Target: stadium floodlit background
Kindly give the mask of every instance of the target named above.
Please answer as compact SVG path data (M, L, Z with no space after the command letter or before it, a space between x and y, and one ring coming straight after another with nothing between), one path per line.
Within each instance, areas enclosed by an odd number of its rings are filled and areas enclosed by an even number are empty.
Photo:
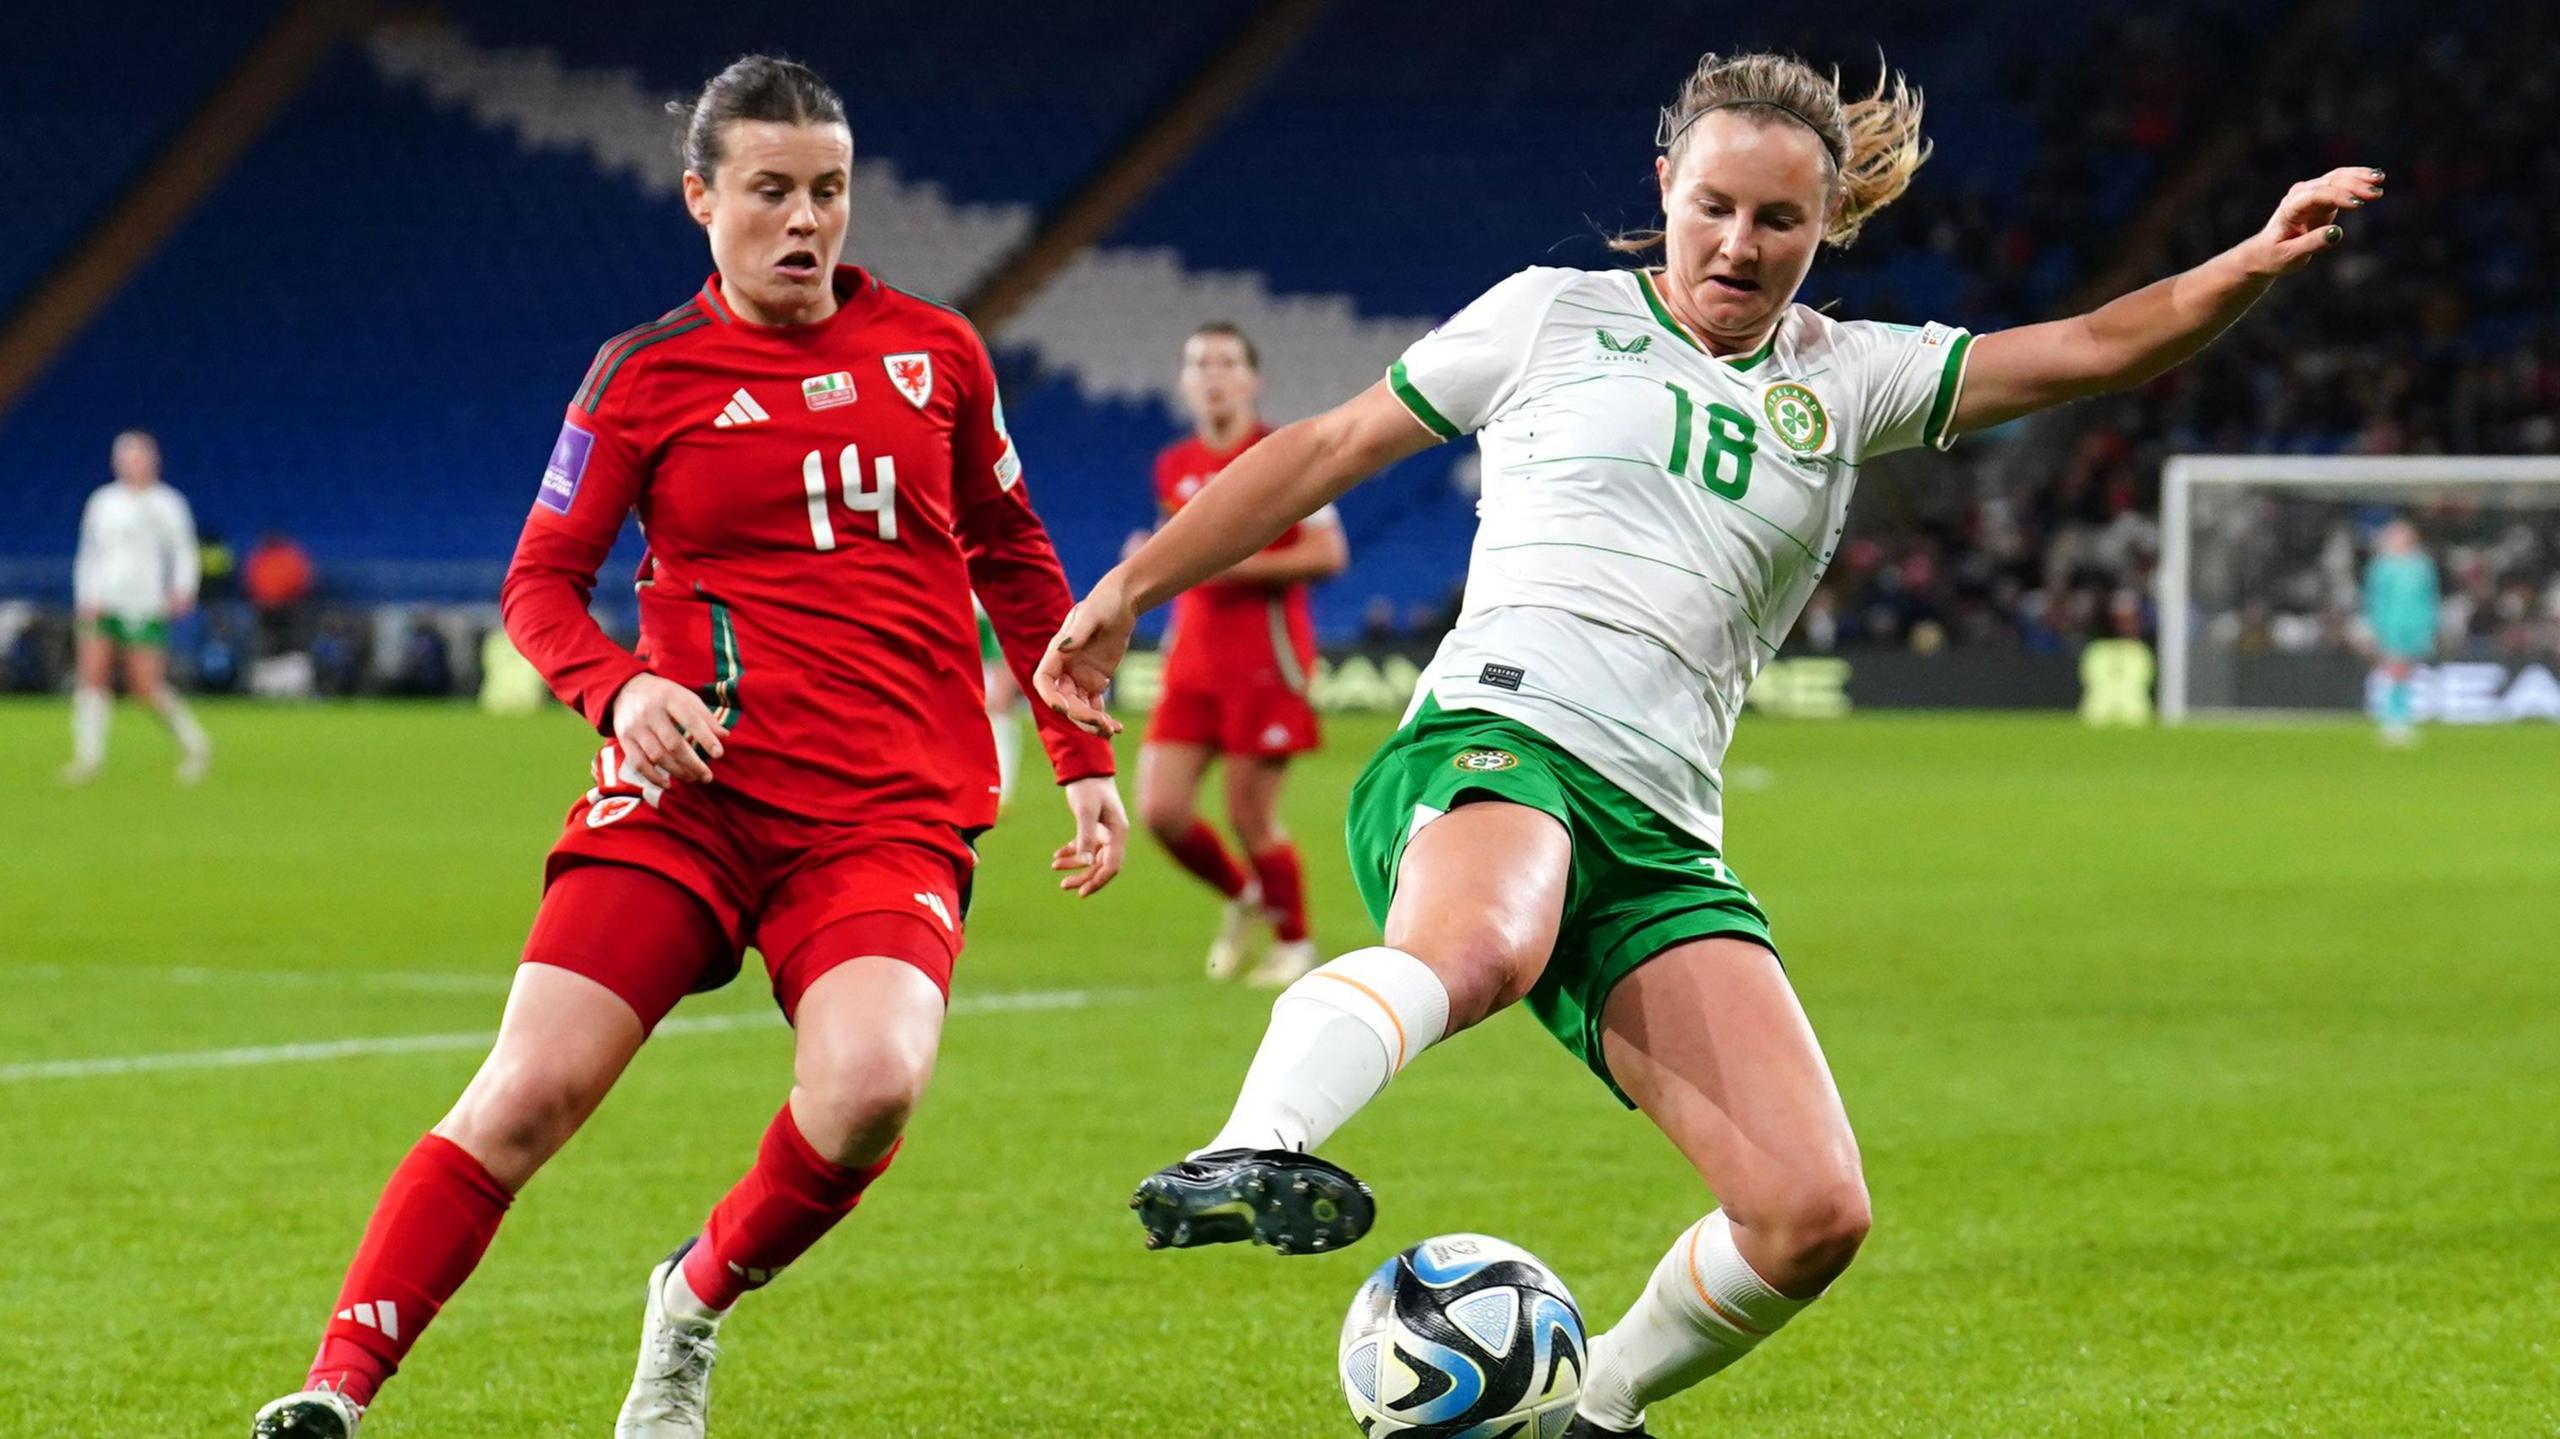
M858 147L850 260L973 312L994 349L1037 503L1080 587L1148 520L1181 337L1224 318L1261 345L1274 420L1349 396L1434 322L1523 264L1608 265L1604 235L1647 223L1652 117L1702 50L1776 46L1868 78L1878 47L1926 90L1934 156L1906 199L1816 268L1803 298L1846 315L1996 328L2082 308L2249 234L2291 181L2346 162L2388 170L2392 196L2200 360L2147 387L1872 468L1846 543L1735 748L1732 856L1770 908L1861 1131L1880 1221L1866 1260L1788 1340L1661 1414L1656 1432L1803 1434L2553 1434L2560 1293L2532 1271L2560 1249L2560 967L2560 502L2324 492L2216 513L2221 582L2181 624L2267 666L2252 705L2352 720L2364 690L2353 580L2381 517L2417 517L2445 578L2440 650L2488 696L2401 753L2354 724L2092 729L2076 719L2091 643L2156 641L2162 467L2176 455L2552 455L2560 435L2560 25L2549 8L2471 0L2171 0L2122 12L2017 1L1782 8L1199 0L1187 6L313 3L15 13L0 78L0 723L0 1181L12 1237L0 1265L0 1433L220 1432L295 1379L381 1177L478 1058L589 736L565 714L482 711L496 588L564 400L601 339L676 304L709 268L676 194L666 101L753 48L804 58L846 94ZM1050 896L1040 861L1064 819L1035 791L990 840L943 1070L895 1181L731 1329L718 1411L754 1433L1348 1433L1330 1382L1334 1326L1368 1260L1440 1230L1501 1233L1553 1262L1605 1325L1699 1200L1671 1151L1514 1020L1436 1052L1340 1142L1384 1206L1363 1257L1146 1256L1120 1205L1130 1182L1215 1125L1260 1025L1261 999L1195 980L1212 906L1152 854L1089 907ZM367 1425L383 1435L596 1433L620 1394L641 1275L737 1169L788 1067L753 983L699 1001L550 1171ZM127 713L101 784L64 791L71 546L116 431L152 429L207 541L206 600L173 652L219 747L209 784L173 789L161 737ZM1317 595L1333 730L1290 794L1328 950L1369 937L1340 860L1341 795L1452 609L1472 527L1471 446L1413 459L1344 502L1353 567ZM239 581L262 544L308 557L310 592L258 610ZM607 625L628 628L628 539L598 591Z

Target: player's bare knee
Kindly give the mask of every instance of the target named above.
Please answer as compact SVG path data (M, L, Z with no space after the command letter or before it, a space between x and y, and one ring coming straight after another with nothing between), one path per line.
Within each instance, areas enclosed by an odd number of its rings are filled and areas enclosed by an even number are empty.
M893 1045L804 1057L799 1065L795 1110L812 1145L836 1163L856 1164L874 1161L902 1136L931 1076L932 1056L928 1049Z
M1178 843L1188 835L1195 821L1195 809L1186 797L1156 795L1142 792L1139 798L1140 820L1159 841L1168 846Z
M518 1187L566 1143L595 1105L591 1088L572 1077L535 1069L511 1069L496 1073L482 1072L435 1131L469 1152L503 1182Z
M1249 853L1258 853L1270 849L1286 839L1286 835L1273 814L1267 811L1230 808L1230 822L1239 843Z
M1440 979L1450 998L1447 1032L1453 1034L1483 1021L1520 1000L1535 981L1536 967L1530 956L1531 943L1499 926L1485 926L1447 935L1393 939L1389 943L1421 960Z
M1798 1295L1819 1290L1848 1269L1872 1228L1871 1201L1862 1179L1852 1172L1811 1178L1795 1186L1771 1207L1765 1225L1783 1274L1764 1276L1784 1292Z

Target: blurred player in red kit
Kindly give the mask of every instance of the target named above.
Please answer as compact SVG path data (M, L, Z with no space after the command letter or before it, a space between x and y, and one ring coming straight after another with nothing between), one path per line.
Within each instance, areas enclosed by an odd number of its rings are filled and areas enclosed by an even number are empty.
M571 403L503 589L506 631L559 695L610 736L547 864L546 887L492 1053L452 1110L394 1173L353 1261L303 1390L262 1409L254 1433L342 1438L480 1257L514 1195L588 1117L649 1033L684 995L726 983L752 945L795 1032L794 1084L748 1172L649 1278L640 1364L615 1432L622 1439L699 1439L720 1319L841 1220L888 1165L933 1066L970 887L972 835L994 820L997 784L969 598L975 589L1017 674L1027 678L1069 605L1069 590L1026 494L984 345L962 317L841 264L852 143L840 100L814 73L788 62L749 56L714 78L687 113L685 202L708 232L717 272L684 306L606 343ZM1088 896L1118 872L1126 837L1109 748L1040 712L1043 736L1077 828L1054 862ZM612 644L586 609L598 566L635 507L648 537L637 654Z
M1150 720L1140 758L1138 803L1142 820L1175 859L1227 900L1206 966L1212 979L1241 974L1260 925L1270 925L1273 945L1249 977L1254 983L1284 986L1315 966L1320 957L1309 933L1301 865L1277 812L1289 758L1319 744L1318 723L1306 691L1315 652L1307 585L1340 573L1348 564L1347 543L1330 505L1284 533L1272 546L1175 600L1162 697ZM1233 324L1211 322L1188 337L1183 352L1179 391L1194 423L1194 434L1161 452L1155 464L1155 492L1161 515L1177 512L1227 464L1270 432L1258 413L1261 379L1254 344ZM1197 798L1206 770L1219 757L1225 758L1228 819L1246 858L1242 864L1198 812Z

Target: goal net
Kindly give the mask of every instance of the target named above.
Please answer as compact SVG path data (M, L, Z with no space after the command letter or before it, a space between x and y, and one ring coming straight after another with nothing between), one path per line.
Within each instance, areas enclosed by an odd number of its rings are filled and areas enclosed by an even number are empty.
M2408 521L2435 572L2437 597L2430 650L2414 671L2417 718L2456 723L2560 719L2560 457L2179 456L2164 467L2159 584L2160 714L2167 722L2237 716L2351 714L2365 711L2378 650L2365 594L2368 568L2392 520Z

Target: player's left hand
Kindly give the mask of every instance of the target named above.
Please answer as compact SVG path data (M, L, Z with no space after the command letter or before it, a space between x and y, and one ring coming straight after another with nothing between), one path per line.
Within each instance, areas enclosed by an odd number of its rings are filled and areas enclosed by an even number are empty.
M2358 209L2383 196L2383 171L2360 166L2342 167L2292 186L2255 240L2261 270L2281 276L2300 268L2319 254L2344 242L2345 232L2336 222L2341 212Z
M1076 827L1075 839L1054 852L1052 870L1069 872L1059 886L1086 898L1102 889L1120 872L1125 856L1130 824L1113 776L1094 776L1069 782L1063 789Z
M1088 732L1104 736L1117 735L1123 726L1102 707L1102 700L1125 653L1134 630L1136 614L1120 596L1115 570L1071 609L1033 676L1040 700Z

